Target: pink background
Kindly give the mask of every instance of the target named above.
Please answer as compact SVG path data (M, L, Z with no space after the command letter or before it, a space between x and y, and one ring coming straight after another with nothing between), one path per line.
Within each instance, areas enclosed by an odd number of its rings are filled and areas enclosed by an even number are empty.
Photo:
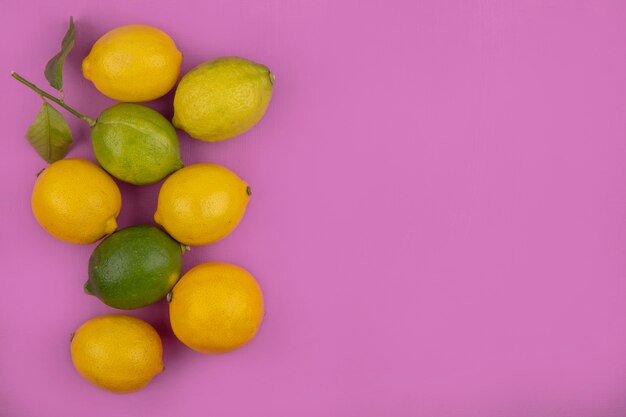
M626 5L623 1L262 1L33 1L3 0L0 20L2 115L0 250L3 289L0 305L0 417L104 416L337 417L399 416L460 417L621 417L626 415ZM242 224L228 239L209 247L195 248L185 258L185 269L208 260L230 261L248 268L259 280L266 295L267 317L257 338L242 350L222 356L204 356L187 349L171 335L165 302L132 313L152 323L163 336L167 371L140 393L120 396L98 390L78 377L69 359L69 334L90 317L114 311L81 291L92 246L76 246L55 241L38 226L30 213L30 193L37 172L45 166L22 137L41 103L35 94L8 77L12 68L43 87L44 63L57 51L70 14L76 18L77 42L65 70L67 101L94 117L112 103L80 76L80 62L99 35L118 25L141 22L160 26L173 37L184 54L183 71L207 59L236 54L267 64L277 75L275 94L265 118L252 132L230 141L211 145L180 135L185 163L213 161L231 168L252 184L255 192ZM141 188L123 185L122 226L151 221L159 185ZM76 143L69 156L93 158L87 125L70 118ZM171 94L151 105L172 117Z

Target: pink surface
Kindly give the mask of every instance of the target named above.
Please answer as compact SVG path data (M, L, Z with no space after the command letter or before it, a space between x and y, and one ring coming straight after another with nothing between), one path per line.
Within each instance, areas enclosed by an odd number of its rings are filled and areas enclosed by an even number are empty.
M131 0L117 3L73 0L28 2L3 0L0 20L2 115L0 250L3 288L0 306L0 417L115 416L324 417L413 416L448 417L621 417L626 415L626 9L624 1L277 1L165 1ZM266 296L267 317L257 338L242 350L222 356L201 356L177 342L170 330L165 302L132 313L153 323L164 339L166 371L145 390L125 397L103 392L83 381L71 367L68 345L70 332L90 317L114 311L81 291L91 249L57 242L37 225L30 212L30 193L37 172L45 166L22 137L40 104L36 96L8 76L12 68L44 87L43 64L56 52L70 14L77 20L77 44L65 68L67 101L93 117L112 103L80 76L80 62L98 36L117 25L140 22L156 25L168 31L184 53L184 71L213 56L240 55L266 64L277 74L276 93L264 120L248 134L225 143L205 144L181 134L184 162L214 161L231 168L252 184L255 192L243 222L233 235L216 245L193 249L185 258L185 269L208 260L229 261L248 268L260 280ZM123 185L122 226L151 221L159 186L140 188ZM71 119L77 142L69 156L93 158L85 123ZM172 94L152 105L170 117Z

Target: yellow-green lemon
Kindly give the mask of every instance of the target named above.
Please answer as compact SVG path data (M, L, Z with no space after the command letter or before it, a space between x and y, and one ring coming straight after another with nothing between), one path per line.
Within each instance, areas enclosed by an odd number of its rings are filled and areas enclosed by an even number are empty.
M154 328L144 321L131 316L115 314L97 317L86 322L73 334L70 347L72 361L79 374L98 387L114 392L123 393L137 391L149 383L155 376L163 371L162 352L162 342Z
M118 101L133 102L149 101L161 97L171 90L179 76L182 57L173 40L164 32L154 27L140 24L132 24L113 29L96 41L87 57L83 60L82 69L84 77L93 82L96 88L105 95Z
M157 209L154 216L154 220L165 228L167 232L179 242L188 245L203 245L212 243L223 238L232 232L240 222L245 212L251 194L251 190L247 183L227 168L216 164L203 163L191 165L181 169L170 176L163 184L159 192Z
M129 103L119 103L103 111L98 117L95 125L92 129L92 144L96 158L103 168L120 180L137 185L150 184L158 181L183 166L180 154L180 145L176 131L169 121L156 111L146 106Z
M274 76L267 67L239 57L225 57L200 64L183 76L176 90L174 101L174 110L173 125L182 129L194 138L210 142L224 140L246 132L262 118L272 97Z
M32 193L31 204L32 210L37 221L48 233L61 240L72 243L85 244L93 243L107 234L114 232L117 227L116 219L121 209L121 194L117 185L107 173L95 164L87 160L75 159L65 159L55 162L39 174Z
M247 270L234 265L223 263L203 263L188 271L175 286L169 298L170 321L174 332L178 339L191 348L202 353L217 353L229 351L242 346L248 342L256 335L264 315L264 304L262 292L257 282Z

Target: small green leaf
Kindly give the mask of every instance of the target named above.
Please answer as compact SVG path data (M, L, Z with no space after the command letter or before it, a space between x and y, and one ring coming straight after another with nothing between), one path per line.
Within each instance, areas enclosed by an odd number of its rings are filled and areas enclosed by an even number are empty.
M72 142L72 134L68 124L59 111L44 101L42 106L33 123L29 128L26 134L26 138L41 157L49 163L52 163L63 158L67 153Z
M74 45L75 37L75 29L73 21L73 17L70 17L69 27L63 39L61 46L61 51L52 58L47 64L44 73L51 86L57 90L62 91L63 83L63 68L66 57L70 52Z

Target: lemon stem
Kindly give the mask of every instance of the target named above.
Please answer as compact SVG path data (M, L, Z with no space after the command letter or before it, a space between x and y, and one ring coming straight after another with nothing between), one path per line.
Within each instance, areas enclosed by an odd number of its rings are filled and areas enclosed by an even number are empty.
M59 99L46 92L42 90L32 83L28 81L12 70L11 76L23 84L30 88L38 94L43 98L46 98L54 102L78 118L86 122L93 128L96 123L96 121L80 113L66 104L62 99Z

